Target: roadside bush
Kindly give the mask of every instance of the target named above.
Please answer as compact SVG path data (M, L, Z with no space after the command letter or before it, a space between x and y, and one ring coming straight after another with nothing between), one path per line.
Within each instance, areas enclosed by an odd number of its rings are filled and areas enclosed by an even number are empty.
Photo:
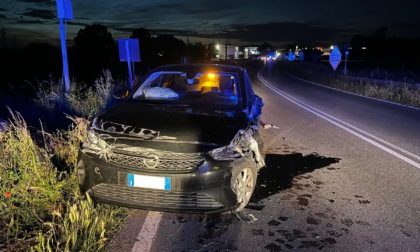
M42 124L39 130L28 126L20 113L9 110L11 117L4 131L0 131L0 251L104 251L113 234L123 222L129 211L125 208L101 204L95 204L88 195L81 195L78 186L77 176L75 172L79 143L86 139L86 128L89 121L83 117L67 116L69 127L65 130L59 130L51 133L44 131ZM62 88L56 83L49 81L50 86L40 90L37 96L37 105L52 111L65 107L77 114L85 116L94 115L100 112L107 104L113 88L112 78L109 72L104 72L104 76L100 77L92 88L81 86L74 87L69 94L63 94Z
M0 207L0 239L0 243L5 243L13 248L18 248L22 245L26 245L23 241L32 238L32 234L33 230L39 228L40 220L49 220L51 212L55 210L63 199L61 191L65 189L67 182L67 175L62 173L58 173L50 160L48 152L36 145L32 139L29 131L23 118L18 114L12 113L13 119L10 123L7 130L0 135L1 146L0 157L0 190L2 193Z
M385 100L411 106L420 108L420 87L413 83L406 80L402 83L390 81L385 81L366 78L360 78L352 76L336 75L330 74L324 71L320 71L319 67L308 64L299 64L302 62L287 62L280 64L285 68L286 72L294 76L323 85L349 92L366 96Z
M49 109L49 110L62 109L83 117L88 117L96 114L107 106L110 101L113 89L114 89L114 82L110 70L104 70L102 75L96 80L93 86L88 86L84 83L80 83L73 81L70 86L70 91L66 93L62 84L51 80L43 82L39 84L39 90L36 95L35 102L42 107Z

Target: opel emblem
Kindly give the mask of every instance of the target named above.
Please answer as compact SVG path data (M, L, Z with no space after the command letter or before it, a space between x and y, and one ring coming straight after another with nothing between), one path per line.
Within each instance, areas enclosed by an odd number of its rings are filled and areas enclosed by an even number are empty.
M159 163L159 157L157 155L153 154L151 154L147 155L144 159L143 157L143 162L146 167L152 169L156 167Z

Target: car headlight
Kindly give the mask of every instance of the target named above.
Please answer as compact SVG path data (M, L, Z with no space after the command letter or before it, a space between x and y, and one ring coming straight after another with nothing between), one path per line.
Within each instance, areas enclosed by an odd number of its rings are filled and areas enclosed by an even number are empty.
M243 156L243 154L241 150L239 148L231 146L226 146L218 148L217 148L210 151L207 153L214 159L220 161L227 160L231 160L239 158Z
M107 147L107 143L102 139L99 136L96 132L92 130L88 130L87 135L87 140L83 143L83 147L86 148L97 150L101 150L106 148Z

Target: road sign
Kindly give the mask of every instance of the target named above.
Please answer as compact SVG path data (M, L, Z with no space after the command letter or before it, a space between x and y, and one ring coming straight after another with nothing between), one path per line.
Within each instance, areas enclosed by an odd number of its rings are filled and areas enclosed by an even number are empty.
M300 61L304 61L305 55L302 51L299 51L298 56L299 54L299 59Z
M139 43L138 39L119 38L121 39L118 39L118 43L119 51L120 61L126 61L141 62L140 58Z
M129 74L130 90L131 90L133 86L133 75L132 70L134 70L134 62L138 62L141 61L140 58L139 43L138 39L131 39L121 38L117 40L119 41L118 42L120 61L127 61Z
M58 19L63 19L72 20L73 18L73 13L72 9L71 0L56 0L57 6Z
M296 55L292 52L289 52L288 55L288 60L290 61L294 61L296 59Z
M341 61L341 56L342 56L340 51L337 46L334 46L330 54L329 60L330 64L333 68L335 71Z

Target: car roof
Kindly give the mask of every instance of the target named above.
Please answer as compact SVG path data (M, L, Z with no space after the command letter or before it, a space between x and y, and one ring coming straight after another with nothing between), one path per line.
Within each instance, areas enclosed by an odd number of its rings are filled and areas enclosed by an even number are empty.
M192 72L190 71L196 72L205 70L209 69L214 71L229 72L234 72L239 73L244 71L243 67L229 65L217 64L172 64L170 65L164 65L156 68L151 72L160 71L179 71Z

